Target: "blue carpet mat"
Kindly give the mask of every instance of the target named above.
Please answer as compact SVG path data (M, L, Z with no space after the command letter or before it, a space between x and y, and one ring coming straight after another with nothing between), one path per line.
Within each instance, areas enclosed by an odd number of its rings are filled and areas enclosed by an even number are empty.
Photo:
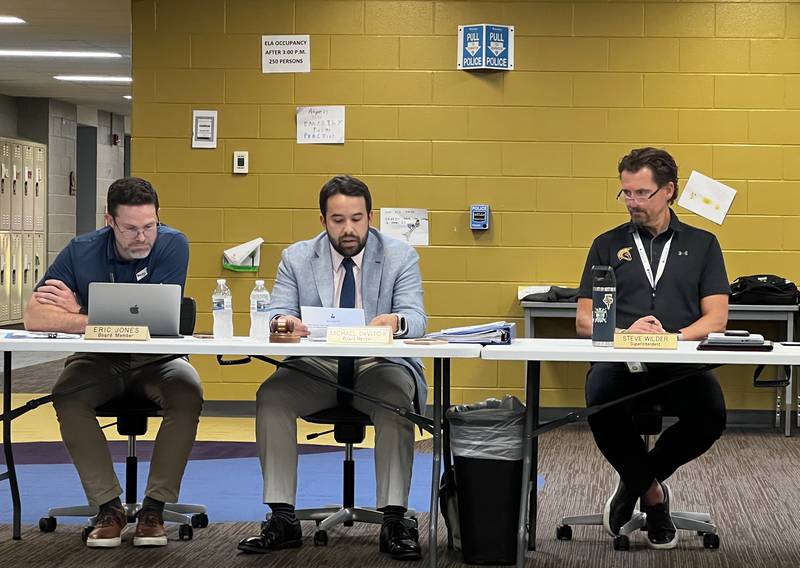
M262 479L260 465L257 458L191 460L188 464L182 486L180 501L206 504L211 522L253 521L262 519L267 509L262 503ZM28 464L17 466L22 502L23 524L37 523L50 507L67 506L85 503L85 497L74 466L69 463ZM321 453L303 453L299 456L298 507L317 507L341 501L343 451L332 452L321 446ZM416 454L408 506L422 512L429 510L432 458L431 454ZM356 464L356 503L365 506L375 506L374 453L372 449L360 449L354 451ZM11 523L11 503L5 486L0 497L0 523ZM139 462L139 500L146 484L148 462ZM58 523L85 524L85 518L60 518ZM118 477L124 484L124 464L115 463ZM540 491L544 482L540 475L538 482Z

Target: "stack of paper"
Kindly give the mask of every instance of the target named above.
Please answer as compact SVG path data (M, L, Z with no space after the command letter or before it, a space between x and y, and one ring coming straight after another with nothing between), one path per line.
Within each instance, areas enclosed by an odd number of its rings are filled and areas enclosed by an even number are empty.
M477 325L444 329L437 333L428 334L427 337L435 339L442 339L454 343L477 343L485 345L490 344L510 344L512 340L516 337L516 330L515 323L503 321L492 322L492 323Z

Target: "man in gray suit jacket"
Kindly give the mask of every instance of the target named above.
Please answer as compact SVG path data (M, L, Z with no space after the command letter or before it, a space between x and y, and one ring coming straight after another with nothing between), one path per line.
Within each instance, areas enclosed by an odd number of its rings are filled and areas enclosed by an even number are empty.
M426 322L417 252L408 244L385 236L369 226L372 216L371 196L366 185L358 179L347 176L336 176L326 183L320 193L320 220L325 231L313 239L296 243L283 251L272 295L272 329L281 317L296 334L307 335L308 329L299 318L301 306L363 308L368 325L390 326L396 337L421 337L425 332ZM297 471L297 418L336 405L336 391L292 369L278 369L261 387L257 396L256 432L264 480L263 500L272 511L260 534L242 540L237 548L246 552L264 553L270 550L301 546L302 534L294 509ZM413 459L414 429L412 423L397 415L356 397L352 403L354 408L369 415L375 426L375 450L377 489L377 507L385 514L380 537L380 550L397 559L415 559L421 556L418 541L402 522L407 506ZM355 367L355 389L386 401L397 407L423 409L427 393L421 362L415 359L362 358L357 360ZM292 359L292 364L336 381L337 359L304 357Z

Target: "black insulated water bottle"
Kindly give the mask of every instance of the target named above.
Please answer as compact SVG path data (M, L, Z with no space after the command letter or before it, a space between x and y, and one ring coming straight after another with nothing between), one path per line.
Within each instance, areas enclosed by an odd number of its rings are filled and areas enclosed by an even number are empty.
M613 346L614 333L616 324L616 282L613 268L611 266L593 265L591 269L592 275L592 345L597 346L609 347Z

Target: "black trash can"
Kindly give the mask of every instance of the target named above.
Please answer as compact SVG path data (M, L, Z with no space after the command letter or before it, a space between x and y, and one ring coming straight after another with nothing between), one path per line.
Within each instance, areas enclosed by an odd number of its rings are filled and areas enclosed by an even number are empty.
M454 406L448 410L447 417L450 423L450 435L454 464L460 531L460 542L464 561L469 564L514 564L516 560L516 546L522 466L523 435L525 407L516 397L506 396L503 400L491 399L475 404Z

